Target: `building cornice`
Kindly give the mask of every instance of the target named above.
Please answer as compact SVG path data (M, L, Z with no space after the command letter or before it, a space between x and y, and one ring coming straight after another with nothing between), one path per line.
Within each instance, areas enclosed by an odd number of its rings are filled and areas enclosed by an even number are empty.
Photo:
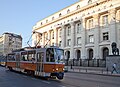
M68 14L62 16L56 19L45 24L37 28L33 29L35 32L35 30L39 30L39 29L49 25L57 22L61 20L69 17L76 14L86 10L93 7L97 6L106 2L110 1L112 0L100 0L98 1L93 3L89 5L85 6L84 7L77 10L75 10L71 12ZM76 3L75 2L75 4L76 4ZM47 18L47 17L46 16L46 18ZM44 19L43 18L43 20L44 20Z

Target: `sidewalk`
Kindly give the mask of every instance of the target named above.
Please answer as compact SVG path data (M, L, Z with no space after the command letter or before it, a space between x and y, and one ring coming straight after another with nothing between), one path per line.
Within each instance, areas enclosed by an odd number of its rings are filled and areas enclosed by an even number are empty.
M119 74L113 73L112 75L110 70L109 72L106 68L96 67L86 67L74 66L70 67L72 66L65 66L66 70L69 72L83 73L92 74L102 75L111 76L116 76L120 77L120 72Z

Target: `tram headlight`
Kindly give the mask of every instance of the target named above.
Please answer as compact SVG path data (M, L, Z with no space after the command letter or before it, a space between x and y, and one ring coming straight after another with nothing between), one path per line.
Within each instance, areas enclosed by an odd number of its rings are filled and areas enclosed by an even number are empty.
M54 68L53 71L55 71Z
M58 71L58 68L55 69Z

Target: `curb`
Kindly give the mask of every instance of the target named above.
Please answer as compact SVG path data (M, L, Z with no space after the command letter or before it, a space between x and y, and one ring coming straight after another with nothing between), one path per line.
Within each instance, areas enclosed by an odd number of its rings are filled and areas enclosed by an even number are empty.
M87 74L98 75L107 76L120 77L120 74L103 74L97 73L85 72L80 72L68 71L68 72L73 73L74 73ZM66 73L67 73L67 72L66 72Z

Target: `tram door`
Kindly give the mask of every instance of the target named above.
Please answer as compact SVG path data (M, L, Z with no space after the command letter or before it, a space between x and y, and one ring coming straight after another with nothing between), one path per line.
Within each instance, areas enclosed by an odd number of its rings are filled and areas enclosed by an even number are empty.
M16 53L16 68L20 68L20 54L18 53Z
M44 67L43 63L44 57L44 52L40 52L38 53L37 54L37 75L39 76L43 76L44 75L43 72Z

